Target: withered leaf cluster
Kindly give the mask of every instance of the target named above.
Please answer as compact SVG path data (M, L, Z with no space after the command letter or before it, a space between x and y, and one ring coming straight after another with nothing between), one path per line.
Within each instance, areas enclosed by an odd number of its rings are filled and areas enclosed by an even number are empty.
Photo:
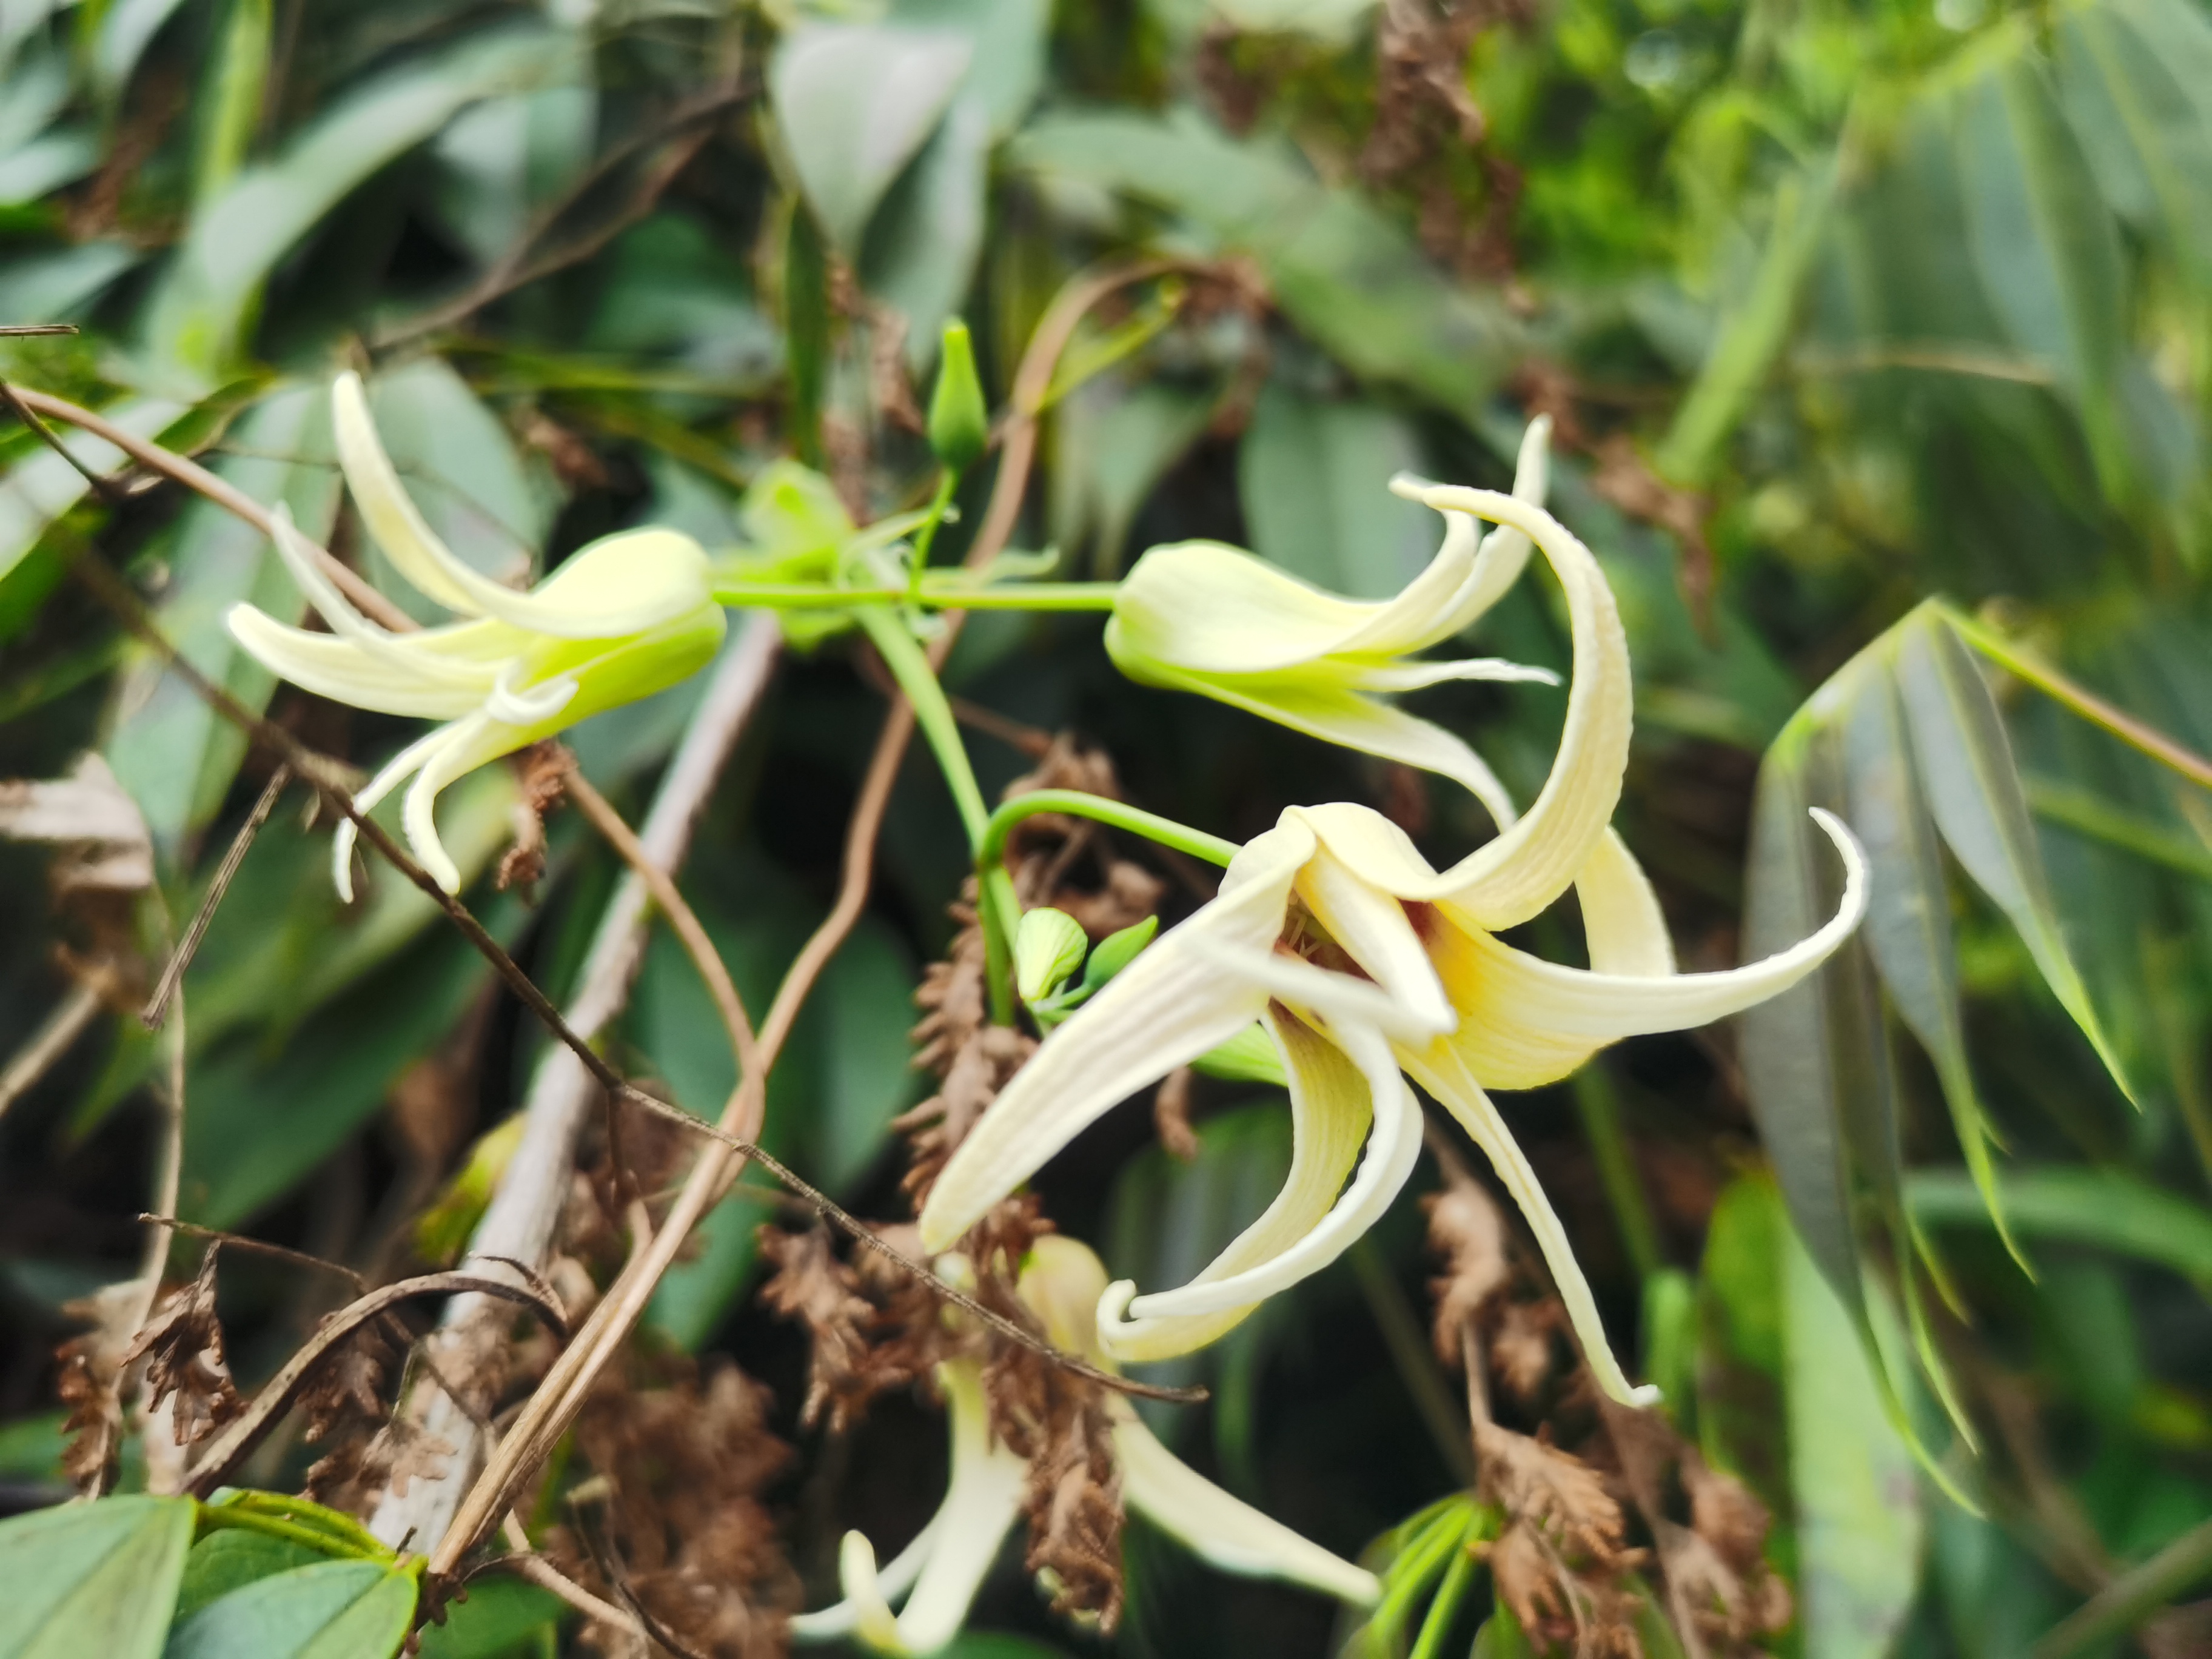
M1498 1594L1540 1648L1549 1644L1587 1659L1641 1659L1638 1610L1656 1595L1693 1656L1748 1655L1790 1621L1790 1596L1763 1556L1771 1517L1742 1483L1709 1467L1659 1412L1621 1407L1604 1397L1574 1351L1568 1317L1529 1253L1517 1247L1495 1201L1471 1177L1452 1170L1446 1189L1428 1200L1430 1243L1445 1269L1433 1282L1436 1352L1450 1369L1468 1368L1479 1498L1500 1512L1504 1527L1485 1553Z
M233 1382L225 1356L223 1330L216 1310L216 1273L220 1246L210 1243L194 1280L165 1297L120 1357L124 1369L142 1359L145 1360L146 1408L154 1412L168 1401L175 1443L187 1448L241 1413L245 1407Z
M577 1491L569 1523L552 1530L547 1552L568 1575L618 1606L633 1601L651 1622L695 1652L760 1659L783 1651L785 1621L799 1593L763 1494L789 1462L790 1449L769 1428L770 1395L732 1364L634 1356L601 1373L575 1426L574 1448L593 1478ZM594 1624L586 1627L586 1640L604 1654L643 1657L635 1632Z
M872 1251L858 1250L852 1263L838 1257L824 1226L795 1233L764 1224L759 1234L760 1249L775 1270L762 1288L762 1299L769 1309L806 1327L811 1340L808 1389L800 1420L810 1426L826 1417L831 1432L842 1432L862 1415L870 1400L927 1379L933 1367L949 1354L955 1339L939 1313L943 1304L913 1273L904 1272ZM878 1227L877 1236L918 1262L921 1245L912 1227Z

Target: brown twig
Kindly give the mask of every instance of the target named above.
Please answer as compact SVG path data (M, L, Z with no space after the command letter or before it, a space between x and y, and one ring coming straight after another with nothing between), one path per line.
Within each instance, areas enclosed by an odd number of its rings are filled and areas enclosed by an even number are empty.
M315 1366L364 1323L379 1318L398 1303L418 1297L470 1291L497 1297L532 1308L559 1334L567 1335L565 1310L530 1291L501 1280L462 1273L440 1273L409 1279L367 1293L329 1317L258 1394L246 1413L223 1431L185 1477L184 1490L200 1496L216 1486L288 1410L291 1398Z
M361 1273L342 1263L262 1240L185 1221L170 1214L145 1211L136 1218L139 1223L156 1225L186 1237L200 1238L241 1252L258 1255L331 1274L346 1279L356 1295L367 1293L370 1287Z
M119 981L112 965L103 961L89 969L0 1073L0 1113L3 1113L49 1070L99 1013Z
M237 833L213 878L207 892L139 1017L143 1025L149 1030L158 1029L185 973L200 945L215 914L257 835L267 820L292 775L289 766L278 764L246 820Z
M43 324L37 325L0 325L0 337L16 337L56 336L73 336L79 332L78 325L68 324Z
M174 452L121 428L96 413L53 395L15 386L9 401L26 412L35 412L93 433L148 470L180 483L246 521L264 534L273 536L273 522L266 508L225 480ZM420 625L348 566L319 545L307 544L312 555L357 609L393 631L412 631ZM33 422L33 428L75 466L79 461L42 422Z
M82 459L66 447L27 401L33 394L26 393L3 380L0 380L0 396L25 427L58 453L82 477L93 492L110 506L119 505L125 497L114 480L94 470Z

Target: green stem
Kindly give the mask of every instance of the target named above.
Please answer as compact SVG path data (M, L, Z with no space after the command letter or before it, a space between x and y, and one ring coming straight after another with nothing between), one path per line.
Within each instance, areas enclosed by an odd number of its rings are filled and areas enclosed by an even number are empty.
M1622 1124L1618 1093L1601 1061L1593 1059L1573 1075L1572 1087L1577 1109L1627 1254L1641 1280L1647 1280L1665 1263L1658 1233Z
M732 580L713 589L714 602L726 606L801 610L844 610L865 605L910 603L933 609L1050 611L1104 611L1112 610L1119 586L1112 583L1019 583L963 588L956 580L933 580L915 591L886 587L848 589L813 583L751 583Z
M927 655L893 610L872 605L856 611L855 616L914 709L916 720L947 780L979 869L980 919L986 945L986 971L994 1024L1012 1024L1011 940L1021 907L1000 860L984 861L983 854L992 819L960 735L957 719Z
M907 592L908 603L921 603L923 577L935 536L942 522L960 476L951 467L941 468L939 483L924 520L915 536L909 565L909 577Z
M2212 1572L2212 1521L2205 1522L2181 1535L2149 1559L2118 1577L2051 1631L2031 1650L2032 1659L2070 1659L2101 1647L2112 1638L2135 1629Z
M1473 1554L1462 1544L1452 1557L1443 1582L1429 1609L1409 1659L1437 1659L1474 1576L1476 1565Z
M296 1543L331 1559L392 1560L388 1549L371 1536L357 1543L322 1529L236 1505L202 1504L197 1522L203 1533L222 1528L251 1531Z
M1002 866L1006 839L1016 824L1029 817L1048 813L1084 817L1134 833L1220 866L1227 866L1241 849L1238 844L1106 798L1070 790L1037 790L1006 800L991 815L976 848L979 870Z
M1947 605L1939 605L1941 614L1972 647L2081 716L2154 760L2207 788L2212 788L2212 763L2085 689L2047 663L1972 617Z

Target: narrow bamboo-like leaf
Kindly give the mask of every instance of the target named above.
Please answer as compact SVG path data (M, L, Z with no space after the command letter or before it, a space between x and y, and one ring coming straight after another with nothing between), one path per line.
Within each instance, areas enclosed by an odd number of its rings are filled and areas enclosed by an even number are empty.
M37 1511L0 1523L0 1653L15 1659L152 1659L160 1655L192 1534L196 1506L185 1498L131 1497Z
M2074 403L2108 492L2125 494L2136 475L2117 404L2125 339L2124 276L2117 226L2053 98L2039 62L2021 54L1995 67L1960 95L1958 131L1969 236L1982 286L2018 347L2050 365Z
M1840 1296L1855 1304L1860 1297L1860 1261L1851 1221L1831 1013L1818 975L1747 1011L1741 1018L1741 1054L1753 1115L1795 1222L1813 1258ZM1759 958L1807 935L1827 913L1808 808L1818 799L1810 775L1826 743L1809 709L1795 719L1766 754L1757 783L1746 890L1744 951L1747 960Z
M334 1561L309 1565L256 1580L212 1602L178 1626L162 1656L167 1659L391 1659L406 1638L417 1598L416 1577L370 1561Z
M2021 1233L2112 1250L2171 1268L2204 1286L2212 1287L2212 1210L2120 1170L2081 1166L2008 1167L2001 1176L2008 1216ZM1907 1200L1916 1218L1925 1225L1964 1227L1985 1224L1988 1218L1976 1188L1956 1170L1934 1170L1916 1172L1907 1180Z
M1321 586L1367 599L1395 595L1427 563L1435 544L1434 514L1378 490L1375 481L1422 466L1416 434L1404 419L1371 403L1315 399L1278 380L1271 381L1256 403L1237 455L1239 494L1254 551Z
M85 498L89 488L82 474L51 449L29 454L0 478L0 582L4 582L57 520ZM155 435L186 412L183 404L162 399L133 400L102 411L110 422L141 437ZM126 458L111 444L90 435L64 434L64 442L94 472L107 473L124 465Z
M1849 807L1846 816L1865 849L1869 868L1869 905L1862 934L1898 1015L1928 1053L1935 1066L1963 1153L2009 1248L2020 1255L2004 1225L1990 1151L1994 1139L1978 1097L1967 1054L1951 930L1946 873L1935 828L1918 781L1901 700L1891 676L1888 652L1871 653L1851 702L1844 737Z
M1952 854L2016 928L2050 988L2087 1037L2124 1093L2135 1098L2116 1050L2110 1044L2065 943L2047 886L2018 771L1999 712L1980 672L1955 633L1930 609L1899 626L1898 675L1920 776L1934 819Z
M1923 1522L1911 1450L1893 1425L1875 1358L1863 1344L1853 1316L1797 1239L1784 1226L1784 1376L1790 1471L1799 1558L1799 1622L1806 1659L1884 1659L1916 1596Z
M210 58L200 101L198 146L194 185L194 201L202 206L213 201L240 172L260 124L272 41L274 7L271 0L229 0L216 49Z

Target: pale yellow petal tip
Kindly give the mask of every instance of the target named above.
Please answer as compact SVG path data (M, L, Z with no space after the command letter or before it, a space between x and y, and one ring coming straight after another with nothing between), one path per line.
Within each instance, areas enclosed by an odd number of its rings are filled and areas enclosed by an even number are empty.
M847 1532L842 1540L839 1560L841 1588L856 1614L853 1634L861 1643L876 1652L890 1655L906 1655L909 1650L902 1638L895 1618L881 1590L873 1547L866 1535L856 1529Z
M1626 1403L1639 1409L1656 1408L1663 1401L1663 1392L1657 1384L1647 1383L1630 1388Z

